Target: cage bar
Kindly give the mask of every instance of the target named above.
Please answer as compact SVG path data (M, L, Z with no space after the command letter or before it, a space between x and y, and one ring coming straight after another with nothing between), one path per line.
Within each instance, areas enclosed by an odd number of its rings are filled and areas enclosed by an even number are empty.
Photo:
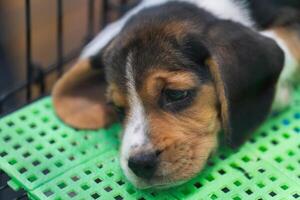
M32 93L31 89L32 73L33 69L32 68L32 55L31 36L31 1L29 0L25 0L25 19L26 45L26 72L27 76L26 93L26 100L28 103L31 99Z
M57 0L57 74L59 78L62 75L63 71L63 4L62 0Z

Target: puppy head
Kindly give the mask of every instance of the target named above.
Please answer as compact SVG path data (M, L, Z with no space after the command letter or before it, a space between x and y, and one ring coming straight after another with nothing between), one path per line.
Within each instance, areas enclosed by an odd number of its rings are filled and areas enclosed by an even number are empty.
M263 121L269 111L274 93L274 88L283 64L283 56L281 51L273 41L259 35L251 30L231 22L217 20L212 23L194 21L189 19L168 19L172 21L145 20L143 25L132 20L120 34L110 42L108 46L88 61L81 61L60 80L54 90L54 105L59 116L66 122L78 128L96 128L105 126L112 121L114 115L111 110L103 101L103 91L100 87L101 83L100 72L104 67L107 85L107 101L112 103L122 117L124 128L120 156L121 166L128 179L138 187L143 188L155 186L160 187L172 186L184 182L197 174L204 166L210 154L216 149L218 133L222 127L230 144L238 145L246 138L248 133Z

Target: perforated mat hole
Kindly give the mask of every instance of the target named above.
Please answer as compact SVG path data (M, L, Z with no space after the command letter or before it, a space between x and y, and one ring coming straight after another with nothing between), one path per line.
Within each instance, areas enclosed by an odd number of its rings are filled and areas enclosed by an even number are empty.
M254 192L250 189L248 189L244 192L248 195L254 194L252 193Z
M296 119L300 119L300 113L295 113L294 118Z
M65 150L65 148L63 147L59 147L58 150L60 152L64 152Z
M90 196L94 199L97 199L101 196L97 193L94 193Z
M54 144L56 141L54 139L50 139L49 142L49 144Z
M51 190L49 188L48 190L46 190L42 193L47 197L49 197L55 193Z
M284 184L280 186L283 190L287 190L289 188L288 185Z
M253 138L251 138L250 137L249 142L253 144L254 143L257 141Z
M67 185L65 182L61 182L56 185L61 189L64 189Z
M142 197L137 200L147 200L143 197Z
M227 187L225 187L221 189L223 191L221 192L227 193L231 190Z
M37 166L41 163L40 162L39 160L35 160L32 162L33 166Z
M291 157L295 155L295 152L291 150L289 150L288 153L289 156Z
M9 142L11 140L11 136L7 135L3 138L4 142Z
M92 173L91 170L87 169L88 170L84 170L84 172L86 175L90 175Z
M290 135L287 133L283 133L282 136L283 138L288 139L290 138Z
M97 167L100 169L104 168L102 167L104 166L100 163L96 165L98 166Z
M288 169L290 171L294 171L295 169L292 165L288 165L287 167L286 165L286 169Z
M44 156L48 159L50 159L54 156L50 153L48 153Z
M77 142L76 141L72 141L71 144L73 146L77 146Z
M265 171L265 169L261 168L257 170L261 173L264 173Z
M95 183L97 183L98 184L102 182L102 180L103 179L98 178L94 179Z
M33 182L37 180L37 177L34 175L32 175L28 177L27 180L31 182Z
M266 187L265 186L265 184L261 182L258 182L256 185L260 188Z
M225 160L226 159L226 155L222 154L218 157L222 160Z
M72 198L78 195L77 194L75 191L70 191L69 193L68 191L68 196Z
M218 169L218 173L222 175L226 174L226 171L224 169L220 169L219 171Z
M265 132L263 132L259 134L263 137L266 137L267 135L267 133Z
M59 127L60 126L54 125L50 128L52 128L52 130L56 131L57 129L58 131Z
M242 160L246 163L250 161L250 158L248 156L244 156L243 158L242 156Z
M28 118L26 116L22 115L19 117L21 121L24 121Z
M8 154L7 153L6 151L2 151L0 154L1 157L4 157Z
M218 199L218 196L215 194L211 194L210 197L211 200L214 200Z
M42 169L42 173L45 175L49 174L50 172L51 171L47 168L43 170Z
M268 194L272 197L273 197L277 195L274 191L272 191Z
M210 182L216 179L211 175L209 175L204 178Z
M79 180L80 178L81 177L74 175L76 176L72 176L71 179L75 182Z
M68 134L67 133L63 133L61 134L62 138L67 138L68 136Z
M74 161L75 159L76 158L72 155L67 158L71 161Z
M32 113L35 115L37 115L41 112L38 110L32 110Z
M298 193L294 193L296 194L293 194L293 197L296 199L298 199L300 196Z
M114 173L112 172L108 172L106 173L108 177L110 177L114 176Z
M278 163L281 163L283 160L280 156L277 156L277 158L276 156L274 160Z
M17 160L15 159L11 159L10 161L9 159L9 164L12 165L16 164L17 162Z
M126 183L122 180L118 180L120 181L117 181L117 184L121 186L125 184Z
M274 139L272 140L271 141L271 142L274 146L278 145L278 141Z
M59 168L63 166L63 163L61 161L57 161L56 163L55 161L55 166Z
M180 191L184 196L187 196L193 192L187 187L186 187L184 188Z
M233 196L233 200L242 200L239 196L235 196L234 198Z
M107 192L111 192L112 190L113 189L109 186L108 186L103 189Z
M10 121L9 120L6 124L10 127L14 126L15 125L14 122Z
M24 153L21 155L25 158L29 157L30 155L31 157L31 153L29 153L28 151Z
M290 121L288 119L284 119L282 122L283 125L287 125L286 126L290 124Z
M26 172L27 170L27 169L23 167L19 169L19 172L22 174Z
M43 145L40 144L35 147L36 149L36 150L40 151L40 150L44 149Z
M237 179L234 183L235 186L239 187L242 183L238 180Z
M135 193L136 191L131 187L130 187L125 190L131 195Z
M31 137L27 137L29 138L26 138L26 141L29 143L33 142L35 140Z
M273 125L271 129L274 131L280 130L279 129L279 127L275 125L274 126Z
M34 129L38 126L34 123L32 123L28 126L32 129Z
M42 137L44 137L46 134L46 132L42 131L38 133L40 134L39 135Z
M272 176L268 178L273 182L277 180L278 179L274 176Z
M263 146L260 146L259 149L261 152L266 152L268 150L267 147Z
M198 189L203 186L202 185L200 182L196 182L195 184L194 182L194 186Z
M86 184L82 184L84 185L81 185L82 190L86 191L87 190L91 187L90 186Z
M114 199L117 200L123 200L124 198L122 196L118 195L119 196L115 196Z
M17 150L22 146L20 144L16 144L12 147L16 150Z

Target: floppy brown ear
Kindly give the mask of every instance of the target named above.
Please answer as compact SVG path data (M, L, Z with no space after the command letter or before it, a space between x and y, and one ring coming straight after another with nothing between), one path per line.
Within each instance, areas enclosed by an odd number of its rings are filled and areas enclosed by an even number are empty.
M67 72L63 76L55 85L52 93L54 106L57 115L66 123L74 128L85 129L97 129L108 125L114 118L112 111L106 104L105 96L106 88L103 71L92 68L90 60L86 59L87 60L80 60Z
M211 59L207 61L210 71L215 83L221 106L221 115L223 127L232 146L237 146L241 144L257 126L261 124L268 115L271 107L275 91L276 84L284 63L284 56L283 52L273 40L265 37L247 28L235 23L223 21L213 25L209 28L207 33L208 37L205 42L208 49L211 55Z

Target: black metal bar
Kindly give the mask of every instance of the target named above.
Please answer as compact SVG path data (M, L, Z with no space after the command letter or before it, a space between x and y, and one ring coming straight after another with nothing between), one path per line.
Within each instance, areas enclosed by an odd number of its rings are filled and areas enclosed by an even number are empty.
M57 73L59 78L63 73L63 63L62 65L63 59L63 4L62 0L57 0Z
M27 82L26 99L27 102L31 100L32 93L31 88L32 71L32 67L31 65L32 61L31 42L31 9L30 0L26 0L25 3L25 20L26 38L26 64Z
M94 13L95 1L93 0L89 0L88 3L88 8L87 13L88 17L87 18L88 22L87 20L87 33L86 42L88 42L93 38L94 34L94 22L95 14L94 16L95 11Z
M0 102L4 103L7 99L16 93L27 87L28 83L26 81L22 81L17 85L7 92L1 95L0 98ZM65 56L63 60L62 65L64 65L77 57L81 51L81 48L80 48L73 51L66 56ZM50 65L44 70L44 74L47 75L50 73L54 72L57 68L58 67L57 63L55 63ZM38 80L34 80L32 81L36 81Z
M107 24L108 20L108 15L109 5L109 1L107 0L103 0L103 2L101 6L102 9L100 9L102 14L102 20L100 22L100 29L101 29Z

